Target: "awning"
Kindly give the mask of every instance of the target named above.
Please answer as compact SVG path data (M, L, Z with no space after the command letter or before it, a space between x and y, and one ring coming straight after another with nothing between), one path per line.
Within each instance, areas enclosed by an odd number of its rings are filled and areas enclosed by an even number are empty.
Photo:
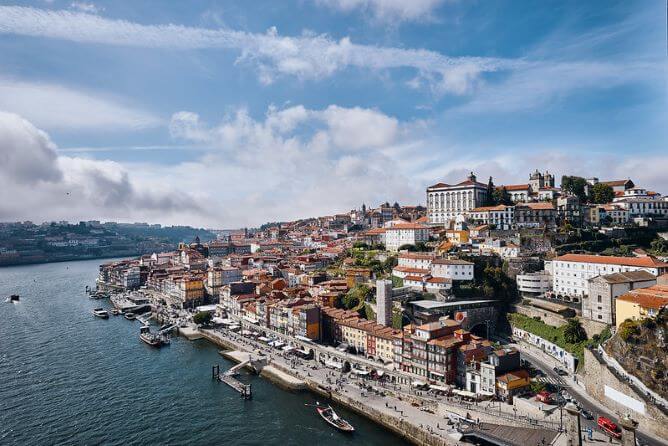
M384 371L380 370L376 370L378 371L376 373L378 377L380 377L384 376Z
M337 369L339 370L343 369L343 364L333 361L327 361L326 360L325 365L331 368Z
M353 368L352 370L354 374L365 376L369 374L369 372L365 370L361 370Z
M291 346L286 346L282 348L282 351L289 352L293 350L295 350L295 348Z
M412 382L412 386L415 387L422 387L427 385L427 383L422 381L416 380Z
M476 398L477 396L477 394L469 391L456 389L453 389L452 392L457 395L464 397L471 398Z
M431 371L433 372L429 372L433 375L441 377L445 377L445 375L437 372L435 372Z
M450 392L450 390L451 390L449 386L431 385L430 384L430 389L442 392Z

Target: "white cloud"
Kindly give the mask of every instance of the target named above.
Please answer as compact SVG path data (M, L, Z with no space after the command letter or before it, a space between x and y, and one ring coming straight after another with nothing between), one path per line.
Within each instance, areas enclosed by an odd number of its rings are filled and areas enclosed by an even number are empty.
M92 3L79 1L75 1L70 4L70 8L83 12L87 13L96 14L105 10L105 7L100 7Z
M369 13L377 21L393 23L408 21L418 21L431 19L434 10L445 2L445 0L316 0L316 3L347 13L359 10L365 13Z
M326 35L315 35L308 33L295 37L280 36L274 27L264 34L256 34L224 29L211 29L187 27L176 25L146 25L120 20L107 19L95 15L65 11L51 11L27 7L3 6L0 10L0 34L14 34L67 40L76 42L153 48L186 49L218 48L240 51L239 64L249 64L256 67L262 83L271 83L276 76L285 75L295 76L301 79L318 79L329 76L348 67L355 67L373 70L408 68L416 70L418 77L433 86L440 93L461 93L469 90L468 82L475 81L484 73L516 69L527 64L524 60L483 57L451 57L432 51L421 49L407 49L354 44L347 36L337 41Z
M132 219L145 219L159 221L183 218L184 213L204 218L208 215L193 197L171 187L163 182L148 184L138 183L121 164L111 161L101 161L74 157L58 156L55 145L46 133L37 128L27 120L15 114L0 111L0 188L3 197L0 203L0 220L32 219L36 220L87 219L94 218L127 220Z
M102 95L73 89L55 84L26 82L9 79L0 77L0 108L23 116L40 127L52 130L72 129L81 130L99 129L112 130L140 129L160 125L160 119L149 112L138 110L113 98L107 98Z

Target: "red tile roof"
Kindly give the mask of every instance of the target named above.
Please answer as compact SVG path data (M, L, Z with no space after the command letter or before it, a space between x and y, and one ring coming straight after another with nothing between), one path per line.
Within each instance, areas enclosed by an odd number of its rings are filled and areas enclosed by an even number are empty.
M661 267L665 268L668 267L668 263L662 262L651 256L641 257L630 257L608 256L595 255L577 254L565 254L554 259L560 261L588 263L605 264L613 264L627 266L656 268Z

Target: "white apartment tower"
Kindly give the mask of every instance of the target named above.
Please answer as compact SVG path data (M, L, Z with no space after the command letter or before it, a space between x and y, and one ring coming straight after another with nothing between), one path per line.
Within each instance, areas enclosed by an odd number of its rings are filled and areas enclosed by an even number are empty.
M377 315L377 324L392 327L392 289L393 285L391 280L376 280L376 293Z

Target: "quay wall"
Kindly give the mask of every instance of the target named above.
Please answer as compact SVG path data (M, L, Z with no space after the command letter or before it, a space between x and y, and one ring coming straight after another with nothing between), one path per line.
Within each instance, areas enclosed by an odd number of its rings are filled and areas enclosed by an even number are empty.
M341 394L329 390L314 380L304 379L307 389L321 396L326 397L371 420L384 427L417 446L454 446L458 443L454 440L449 441L434 435L400 418L390 416ZM201 329L203 338L220 347L230 350L242 350L242 348L234 343L213 335ZM293 382L288 382L282 379L279 374L272 373L260 374L262 376L281 385L292 386ZM293 376L292 372L279 364L271 363L272 367ZM232 361L235 357L228 356Z

